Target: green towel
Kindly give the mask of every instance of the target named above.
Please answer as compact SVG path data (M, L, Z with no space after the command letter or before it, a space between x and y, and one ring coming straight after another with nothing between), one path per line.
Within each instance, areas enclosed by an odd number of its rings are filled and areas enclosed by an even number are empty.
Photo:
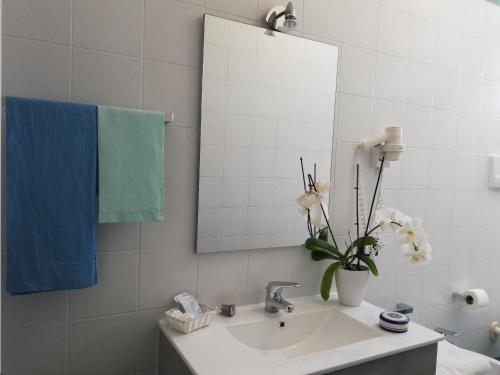
M164 126L163 113L104 106L98 106L98 195L99 211L98 222L102 223L119 222L130 222L159 221L163 220L164 165Z

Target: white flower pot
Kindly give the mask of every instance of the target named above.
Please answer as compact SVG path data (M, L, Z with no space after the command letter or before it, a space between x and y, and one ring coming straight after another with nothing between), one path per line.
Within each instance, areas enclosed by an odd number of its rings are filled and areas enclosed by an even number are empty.
M367 284L369 277L369 269L364 266L362 271L353 271L340 268L335 272L335 278L337 291L340 303L347 306L357 307L361 305L366 291Z

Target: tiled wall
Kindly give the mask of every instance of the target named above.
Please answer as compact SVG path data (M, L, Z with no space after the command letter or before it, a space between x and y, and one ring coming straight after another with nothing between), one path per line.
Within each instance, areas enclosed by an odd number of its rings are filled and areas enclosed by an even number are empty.
M194 255L195 234L202 41L202 16L205 12L257 25L274 0L4 0L3 51L3 94L106 104L176 112L176 124L166 129L166 222L99 226L99 254L100 282L96 288L3 298L3 366L6 374L90 374L151 375L156 367L155 323L174 293L191 289L204 302L232 301L239 303L260 300L267 279L294 279L305 285L297 291L304 294L316 292L322 266L311 262L304 250L297 248ZM339 45L341 53L337 102L334 199L336 232L344 234L351 222L351 168L354 143L389 124L402 124L408 148L401 163L393 164L385 176L385 201L425 220L435 251L433 263L423 268L407 265L392 236L379 259L382 276L371 280L367 299L390 309L399 300L416 306L415 319L431 327L438 325L467 332L459 343L484 353L500 355L500 346L488 343L487 324L500 316L500 251L498 244L500 223L500 193L487 190L487 154L500 151L500 9L482 0L295 0L299 18L298 35ZM451 300L451 290L482 286L489 291L492 302L486 309L466 313ZM372 184L372 171L366 171L366 185Z

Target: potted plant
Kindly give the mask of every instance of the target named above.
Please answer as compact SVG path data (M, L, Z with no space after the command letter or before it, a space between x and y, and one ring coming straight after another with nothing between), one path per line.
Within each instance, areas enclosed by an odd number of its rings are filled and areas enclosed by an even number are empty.
M305 217L309 237L305 242L304 247L310 251L311 257L314 261L328 260L332 262L324 273L321 284L321 295L325 302L329 298L333 277L335 278L340 303L349 306L359 306L363 300L370 272L375 276L379 276L375 258L383 246L379 238L382 231L389 228L400 236L400 242L406 256L414 263L425 264L429 262L431 258L432 248L429 243L420 219L414 219L393 208L375 207L375 203L379 197L384 161L382 160L371 202L368 216L365 215L364 206L359 203L364 202L364 196L360 187L360 165L356 163L356 205L355 238L350 231L348 234L349 242L345 244L345 249L341 251L338 245L328 218L327 211L322 203L325 199L324 194L329 191L329 183L316 181L316 174L305 173L302 158L300 158L301 168L304 186L304 191L296 200L300 210ZM381 205L379 198L377 206Z

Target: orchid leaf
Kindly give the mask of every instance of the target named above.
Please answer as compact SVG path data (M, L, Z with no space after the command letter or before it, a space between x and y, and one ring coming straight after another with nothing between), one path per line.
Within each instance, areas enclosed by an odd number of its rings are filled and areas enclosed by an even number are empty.
M335 256L330 253L326 251L322 251L314 250L315 251L311 251L311 258L316 261L320 261L323 260L330 259L338 261L341 259L339 257Z
M361 255L360 257L359 255L359 259L366 264L374 276L378 276L379 275L378 270L375 263L370 257L365 255Z
M323 240L314 238L311 237L306 240L304 246L308 249L312 251L325 251L340 258L343 258L343 256L335 247L331 245L327 242Z
M339 262L335 262L330 265L325 271L322 279L321 286L321 295L323 299L323 300L327 301L329 298L334 273L335 273L340 266L342 264Z

